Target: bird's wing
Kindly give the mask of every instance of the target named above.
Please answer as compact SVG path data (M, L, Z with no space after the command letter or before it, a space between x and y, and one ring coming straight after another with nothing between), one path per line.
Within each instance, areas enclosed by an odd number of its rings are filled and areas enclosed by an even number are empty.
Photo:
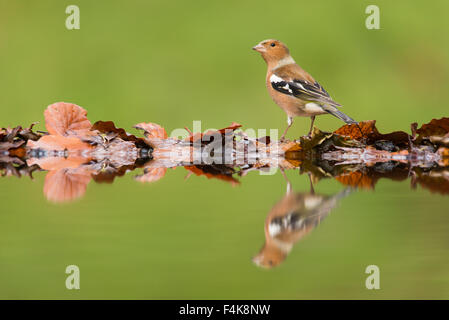
M289 65L278 69L273 72L269 79L272 87L277 91L284 94L290 95L305 101L315 102L323 104L337 107L341 105L334 101L323 87L308 74L297 65Z

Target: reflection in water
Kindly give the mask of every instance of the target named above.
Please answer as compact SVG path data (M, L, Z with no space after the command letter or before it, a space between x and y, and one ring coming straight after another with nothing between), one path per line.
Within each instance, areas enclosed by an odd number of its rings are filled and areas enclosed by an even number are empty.
M258 266L269 268L277 266L284 261L296 243L312 231L337 205L339 200L357 188L372 189L381 178L399 181L410 179L412 188L418 186L445 195L449 195L449 148L444 147L438 148L443 153L437 153L427 143L415 147L407 134L387 136L403 147L404 141L408 143L411 150L398 149L381 139L388 137L373 131L369 137L375 137L375 144L365 147L341 147L350 143L340 136L317 131L310 141L301 141L301 149L295 142L282 149L279 143L271 143L268 138L254 139L233 132L241 125L233 124L227 128L202 135L192 135L184 140L168 139L164 129L154 124L141 123L137 127L145 130L145 139L136 137L116 128L112 122L98 122L91 126L84 118L85 129L66 128L62 134L37 135L30 129L17 128L0 131L0 173L4 176L31 176L34 171L47 171L43 188L44 195L50 202L68 202L81 198L86 192L91 181L98 183L112 183L116 177L124 176L127 172L139 169L144 171L134 179L142 183L153 183L163 178L169 168L184 167L190 175L203 176L209 179L217 179L237 186L248 172L275 169L280 169L285 178L284 170L299 169L301 173L307 173L311 181L310 192L293 192L289 182L286 195L270 210L265 223L265 244L253 260ZM312 182L331 177L345 186L342 192L332 195L323 195L314 192ZM198 143L198 137L209 137L213 133L225 138L226 147L223 152L210 152L208 143ZM80 139L81 130L89 130ZM202 155L198 159L192 155ZM351 141L357 145L361 142Z
M430 165L424 166L414 166L410 163L390 161L370 164L358 163L337 163L324 160L308 160L278 159L275 163L247 165L223 164L196 164L183 162L175 163L165 159L152 158L148 153L129 159L127 154L115 154L113 159L94 159L82 157L46 156L39 158L34 150L25 157L0 156L0 172L3 177L12 176L20 177L25 176L32 178L33 171L47 171L44 187L44 194L47 199L53 202L65 202L74 200L83 196L86 192L88 183L92 180L97 183L112 183L116 177L124 176L128 172L143 168L143 174L135 176L135 180L144 183L150 183L155 182L163 178L169 168L183 167L188 171L188 175L204 176L209 179L218 179L229 183L234 186L239 184L241 179L250 171L264 171L268 169L292 170L300 169L301 173L306 173L316 181L327 178L333 178L345 186L354 188L373 189L379 180L383 178L395 181L410 179L412 188L420 186L433 192L445 195L449 195L449 166Z
M352 189L348 187L339 193L330 196L316 193L314 191L312 183L309 192L292 192L289 181L286 194L271 210L266 219L264 228L265 234L265 242L261 250L253 259L257 265L266 268L271 268L277 266L283 262L290 252L294 244L300 240L318 226L322 220L326 218L337 205L340 199L344 197L350 193Z
M340 164L322 160L295 160L283 158L276 163L287 182L287 193L269 212L264 225L265 242L259 253L253 259L254 263L260 267L271 268L279 265L285 260L295 244L305 236L314 230L322 220L326 218L337 205L340 200L356 189L372 189L381 178L399 181L410 179L412 189L418 186L445 195L449 195L449 166L429 166L415 167L410 163L392 161L371 164L351 163ZM34 171L47 171L43 189L45 197L52 202L69 202L84 196L90 181L98 183L112 183L116 177L124 176L127 172L143 168L143 174L137 175L134 180L144 183L153 183L164 177L168 168L182 166L188 171L187 176L194 175L217 179L235 185L250 171L275 167L272 161L267 165L229 165L181 163L173 163L165 158L156 158L145 152L130 159L127 154L115 153L113 158L93 159L82 157L65 157L61 155L40 157L38 150L27 154L28 158L7 155L0 156L0 172L2 176L31 177ZM294 192L284 173L288 170L300 169L301 173L308 173L310 180L310 192ZM326 178L334 178L346 187L340 192L333 195L318 194L314 190L312 183Z
M67 202L72 201L84 196L90 181L93 180L98 183L112 183L116 177L120 177L126 174L126 172L142 167L149 158L140 159L134 163L123 165L119 165L111 161L88 161L88 159L82 158L47 157L42 159L36 158L28 159L26 163L34 170L44 170L48 171L46 175L43 190L45 196L49 201L56 202ZM143 181L150 181L148 175L144 175L136 178L136 180ZM20 171L16 173L13 167L8 174L19 175ZM31 175L32 171L24 171Z

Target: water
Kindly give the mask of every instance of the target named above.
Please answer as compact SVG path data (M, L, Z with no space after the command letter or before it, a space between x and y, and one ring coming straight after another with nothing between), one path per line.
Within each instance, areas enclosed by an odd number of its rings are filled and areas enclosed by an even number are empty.
M271 175L262 175L256 170L244 176L232 175L239 183L194 174L201 171L179 167L158 171L159 180L147 183L136 181L135 177L143 173L139 168L114 179L93 179L84 171L69 163L72 169L64 168L48 172L38 170L33 173L34 180L11 176L0 179L1 200L0 231L0 298L70 298L181 299L248 298L265 299L366 298L370 299L399 298L448 298L449 200L447 196L448 172L442 169L410 169L406 164L382 165L372 168L363 168L349 178L317 174L322 168L308 166L309 170L295 168ZM77 265L80 270L80 290L68 290L65 286L67 265ZM365 285L368 265L377 265L380 271L380 290L368 290ZM216 172L209 167L201 167L202 171Z

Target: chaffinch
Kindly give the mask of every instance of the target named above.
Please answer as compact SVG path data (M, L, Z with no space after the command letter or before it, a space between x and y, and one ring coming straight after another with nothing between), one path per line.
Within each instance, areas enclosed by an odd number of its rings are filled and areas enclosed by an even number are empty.
M297 116L311 117L311 126L308 135L310 137L316 115L329 113L349 124L358 123L337 109L341 105L335 102L321 85L309 74L298 65L291 56L288 49L285 44L277 40L268 39L261 42L252 48L260 53L267 64L266 86L270 95L276 104L277 104L286 112L288 125L280 139L284 140L286 134L293 122L293 118Z
M336 206L341 198L345 197L351 192L350 188L345 189L339 193L331 196L316 194L312 188L310 192L300 193L294 193L289 190L285 196L272 208L267 217L265 223L265 242L259 253L253 258L253 262L260 267L271 268L279 265L284 261L292 249L293 245L316 228L322 220L327 217Z

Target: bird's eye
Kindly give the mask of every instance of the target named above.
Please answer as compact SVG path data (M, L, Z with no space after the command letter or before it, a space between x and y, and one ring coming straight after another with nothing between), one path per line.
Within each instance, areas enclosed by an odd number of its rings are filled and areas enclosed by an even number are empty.
M275 47L276 44L274 43L269 44L272 46L270 47Z

